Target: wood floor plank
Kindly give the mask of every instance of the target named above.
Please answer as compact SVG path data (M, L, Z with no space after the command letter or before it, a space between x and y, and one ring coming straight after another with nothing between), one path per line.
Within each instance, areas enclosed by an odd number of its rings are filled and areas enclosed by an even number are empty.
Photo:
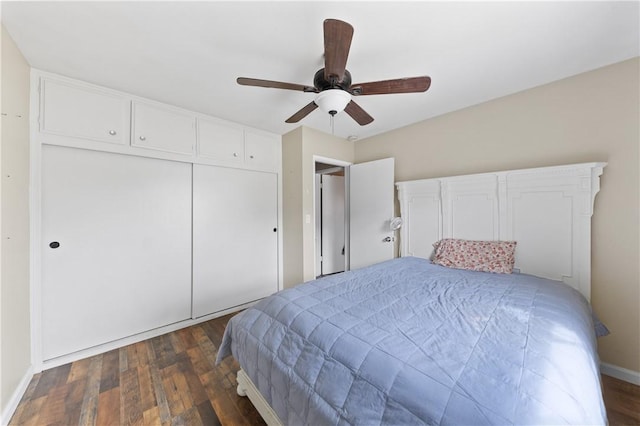
M217 379L217 375L213 370L199 377L200 378L204 388L208 395L212 405L220 421L224 425L232 425L247 424L237 407L235 401L231 400L226 392L222 387L220 382Z
M81 412L82 403L87 381L86 377L82 378L79 377L67 384L69 391L65 399L65 414L62 423L66 425L74 425L79 423Z
M86 425L195 425L264 425L263 421L248 399L237 395L235 374L240 367L234 357L228 357L219 365L215 365L215 359L224 329L232 315L228 315L204 323L52 369L34 375L9 425L59 426ZM603 392L610 426L640 425L640 387L603 375Z
M177 368L174 364L167 367L162 370L162 383L166 398L170 411L171 417L175 417L190 407L185 407L181 395L181 393L176 382L177 376L176 372Z
M172 419L172 425L178 426L179 425L202 425L203 422L196 407L192 407Z
M100 393L98 397L98 401L96 417L96 425L115 426L122 424L120 413L120 391L119 387L112 387L108 390Z
M120 374L121 417L121 423L129 425L141 424L143 421L143 412L141 400L141 394L138 376L138 368L128 369Z
M199 413L201 419L204 425L217 426L221 426L220 420L218 418L209 400L208 399L197 405L197 409Z
M100 383L100 392L104 392L113 388L119 386L119 378L120 374L119 363L119 349L113 350L103 354L102 369Z
M155 361L150 363L149 370L155 395L158 408L158 411L160 422L164 424L171 421L171 415L166 394L164 390L160 370L158 369Z
M32 397L37 398L47 394L49 390L66 382L71 368L71 364L67 364L55 369L47 370L42 372L35 390Z
M87 383L81 407L80 418L80 424L85 425L94 425L97 413L99 392L101 383L100 383L102 368L102 355L97 355L91 358L91 359L87 373Z
M181 329L176 332L182 341L185 349L185 351L196 346L198 344L197 343L191 331L193 327L191 327L187 328Z
M20 420L14 424L19 424L27 426L43 424L40 421L40 415L43 406L47 399L47 396L42 396L42 397L31 399L25 402L25 407L21 414L22 416Z
M139 342L134 344L133 344L126 347L127 353L127 364L128 368L134 368L145 365L148 365L149 360L147 352L147 347L145 342Z
M176 354L171 343L171 338L167 335L163 335L150 339L154 350L156 360L160 360L167 357L172 357Z
M39 422L46 424L54 424L62 421L65 415L65 400L69 390L65 384L64 386L57 386L53 388L51 392L48 393L47 398L40 411L39 416Z
M162 423L160 419L159 409L157 405L143 412L143 416L144 424L147 425L158 425Z
M126 348L127 347L123 347L118 350L119 356L119 372L122 373L127 370L128 370L128 352Z
M194 373L198 376L205 373L211 369L211 365L209 361L205 359L204 354L199 346L197 346L187 350L187 354L189 358L191 364L193 368Z
M67 378L68 383L81 379L86 379L86 378L91 360L91 358L86 358L75 362L71 364L70 372Z
M180 369L184 377L188 387L187 391L191 396L194 404L199 405L204 402L208 401L208 397L205 390L200 381L198 374L196 374L193 364L190 362L184 362L180 364L186 366Z
M152 339L149 339L141 343L145 344L144 345L146 350L147 363L151 363L156 360L155 349L154 351Z
M602 375L603 389L603 394L610 425L640 425L640 387L608 376Z
M140 409L144 412L152 408L157 406L157 403L153 385L149 367L148 365L141 365L136 368L137 372L138 381L140 396Z
M172 351L175 353L180 353L185 352L187 348L185 342L181 337L179 333L175 332L168 334L169 341L172 347Z

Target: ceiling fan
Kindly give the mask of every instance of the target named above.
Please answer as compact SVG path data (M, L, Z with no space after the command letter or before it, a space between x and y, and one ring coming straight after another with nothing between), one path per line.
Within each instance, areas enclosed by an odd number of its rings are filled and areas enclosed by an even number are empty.
M333 116L344 110L350 116L360 125L370 124L374 119L356 103L352 100L352 96L424 92L429 88L431 81L430 77L425 76L395 79L364 83L352 84L350 71L346 70L346 65L354 30L350 24L336 19L326 19L324 23L324 54L325 66L316 72L313 81L313 86L275 81L241 77L237 79L237 83L241 85L283 89L307 92L317 93L316 98L286 120L287 123L297 123L318 107Z

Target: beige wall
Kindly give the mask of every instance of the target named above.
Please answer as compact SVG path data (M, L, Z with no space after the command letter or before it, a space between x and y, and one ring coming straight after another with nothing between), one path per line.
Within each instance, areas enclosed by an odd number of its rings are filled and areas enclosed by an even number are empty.
M286 289L303 281L303 232L302 209L302 150L303 128L300 127L282 136L282 164L283 186L283 284Z
M1 202L0 206L1 232L0 246L1 268L0 278L1 290L1 324L0 401L3 415L5 415L11 398L30 369L31 364L30 343L29 257L29 90L30 67L4 28L2 26L1 55L1 97L2 121L0 159L1 176L0 187Z
M314 253L315 249L314 236L314 169L315 165L314 156L318 156L351 163L354 157L354 146L352 142L305 127L299 127L283 136L283 217L284 233L283 237L284 267L284 287L288 288L305 281L315 278L314 270L315 266ZM310 223L305 223L307 214L311 218Z
M381 135L355 142L355 160L359 162L395 156L396 181L501 170L595 161L608 161L601 180L601 191L596 199L592 236L592 301L595 311L611 331L611 335L599 339L599 351L602 362L640 372L640 221L639 216L640 174L640 60L636 58L438 117Z

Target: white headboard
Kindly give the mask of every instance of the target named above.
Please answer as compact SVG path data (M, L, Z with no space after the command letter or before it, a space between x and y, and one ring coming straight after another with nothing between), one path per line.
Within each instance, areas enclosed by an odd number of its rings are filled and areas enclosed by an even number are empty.
M430 257L433 250L433 243L443 238L456 238L472 240L517 240L515 267L521 272L562 281L577 289L590 301L591 221L595 196L599 190L599 177L607 163L584 163L570 165L506 171L401 182L396 183L403 222L400 245L402 256Z

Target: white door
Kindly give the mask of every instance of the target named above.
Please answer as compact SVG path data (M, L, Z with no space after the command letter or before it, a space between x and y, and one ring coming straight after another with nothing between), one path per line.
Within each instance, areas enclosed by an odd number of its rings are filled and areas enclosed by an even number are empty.
M194 164L193 185L193 304L194 318L250 302L268 296L278 290L277 199L277 174L271 173Z
M345 181L344 176L321 175L321 204L322 214L321 218L322 226L321 233L322 237L321 241L321 253L322 257L321 264L321 273L325 275L345 271Z
M390 222L394 215L394 158L389 158L365 163L350 165L349 170L349 212L350 256L349 263L352 270L387 260L392 259L394 255L393 233L390 229Z
M191 318L191 164L63 147L43 145L42 152L42 349L45 360Z

